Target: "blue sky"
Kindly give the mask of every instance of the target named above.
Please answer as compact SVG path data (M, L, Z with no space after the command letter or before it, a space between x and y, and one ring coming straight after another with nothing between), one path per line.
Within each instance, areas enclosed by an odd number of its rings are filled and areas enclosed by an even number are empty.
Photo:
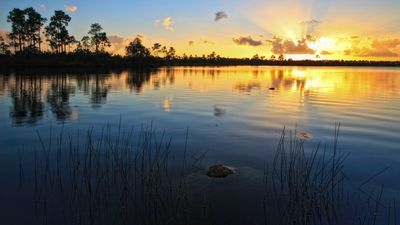
M285 46L285 40L292 41L295 45L307 35L313 35L318 39L325 38L325 46L334 41L337 48L334 55L347 56L343 52L349 49L353 52L352 57L375 55L385 55L384 52L391 52L396 54L386 54L393 56L399 53L399 45L393 46L393 40L399 38L400 32L400 0L279 0L188 0L148 0L144 1L132 0L107 1L103 0L92 1L86 0L1 0L0 7L0 31L8 31L10 26L6 21L7 14L13 8L24 8L32 6L45 17L50 18L54 10L60 9L65 10L65 6L76 7L76 11L68 13L72 18L69 28L70 32L79 39L86 33L91 23L99 22L108 34L128 39L140 34L145 37L145 43L159 41L166 44L176 46L179 52L185 50L191 52L201 54L214 49L222 54L233 56L248 56L254 53L258 53L267 55L273 53L271 45L279 40L284 53L290 54L292 48ZM380 49L374 49L374 39L379 40L391 40L391 45L384 46ZM229 16L216 22L213 17L217 11L223 11ZM170 18L172 22L170 30L162 24L166 18ZM344 43L345 38L359 36L360 40L356 42L349 39ZM318 43L319 49L314 49L316 53L323 51L323 43ZM264 44L253 46L251 40L260 41ZM302 53L300 47L294 45L294 52ZM186 46L189 41L202 44L196 45ZM370 48L372 52L363 51L362 48ZM233 42L234 38L242 40L242 42ZM334 47L330 45L328 50L333 51ZM281 38L272 40L275 35Z

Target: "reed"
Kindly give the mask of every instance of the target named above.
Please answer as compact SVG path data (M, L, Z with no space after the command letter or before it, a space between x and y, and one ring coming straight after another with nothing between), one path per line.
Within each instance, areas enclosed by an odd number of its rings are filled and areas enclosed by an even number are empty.
M42 149L33 151L33 169L32 173L35 196L34 202L37 224L110 225L130 224L159 225L215 224L214 219L219 216L214 214L212 203L206 192L202 193L201 203L193 203L188 185L188 174L204 169L201 164L207 152L196 152L190 156L188 149L189 130L186 130L183 149L172 148L172 137L168 136L164 130L157 130L151 125L143 125L136 129L124 129L120 118L119 126L115 128L108 124L100 129L91 126L84 132L78 131L73 134L66 133L63 127L58 135L54 136L51 128L49 134L49 143L45 143L43 136L36 132ZM374 189L366 189L367 183L387 170L382 170L365 181L353 192L344 185L347 178L344 171L345 161L349 154L343 152L338 148L340 124L336 124L331 149L320 143L313 149L306 148L306 140L297 138L297 130L291 131L283 130L273 160L265 163L263 180L264 196L261 200L262 220L259 224L280 225L344 225L375 225L380 224L397 225L397 211L396 200L390 203L383 202L384 186ZM22 151L17 151L19 164L20 186L26 174L23 169Z

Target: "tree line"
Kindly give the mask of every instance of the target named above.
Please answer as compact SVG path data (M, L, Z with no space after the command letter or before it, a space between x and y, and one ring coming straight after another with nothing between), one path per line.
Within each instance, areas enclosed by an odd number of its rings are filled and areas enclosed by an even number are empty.
M15 8L8 13L7 22L11 23L11 31L8 35L10 42L6 43L2 36L0 39L0 54L11 54L10 47L15 54L35 54L42 53L41 45L43 42L42 37L44 36L53 53L67 53L72 48L72 53L77 53L81 54L90 53L106 53L105 49L112 46L109 39L100 24L96 23L92 24L87 34L78 41L73 35L70 35L67 28L72 18L62 10L55 10L46 27L47 18L45 18L32 7L24 9ZM144 46L140 37L137 37L125 47L126 56L137 58L145 58L149 57L164 58L169 60L177 58L186 59L190 59L194 58L201 59L220 59L221 57L214 52L207 55L195 56L183 54L182 56L178 56L174 47L169 47L163 46L159 43L154 43L149 49ZM275 60L284 61L284 55L277 57L272 55L269 60ZM255 60L265 60L265 58L256 54L251 58Z
M11 24L11 30L8 34L9 43L6 43L3 37L0 37L0 54L11 54L10 48L16 54L37 54L42 52L42 43L46 40L53 53L67 53L71 45L77 45L77 49L91 50L94 49L94 52L99 52L104 51L104 48L110 46L110 43L106 33L102 31L103 29L100 24L96 23L92 24L88 32L88 36L84 36L81 41L77 41L74 36L70 34L67 28L72 18L62 10L56 10L49 20L45 18L33 8L29 7L30 8L23 9L15 8L8 13L7 22ZM46 21L48 23L45 27Z
M144 45L140 36L133 39L125 48L126 56L112 55L106 51L108 47L112 46L107 34L99 23L92 23L88 32L79 40L69 33L68 28L72 18L62 10L56 10L49 20L45 18L32 7L24 9L15 8L8 13L7 22L11 24L11 31L7 34L8 42L0 35L0 67L21 66L108 66L140 66L144 67L176 65L328 65L349 66L353 65L358 66L400 66L400 62L382 61L383 62L367 61L319 60L317 61L309 60L295 61L287 58L282 54L278 56L273 55L269 58L264 57L257 54L250 58L230 58L222 57L215 52L205 55L177 55L175 48L164 46L159 43L155 43L149 48ZM50 47L51 51L42 51L44 41Z
M11 50L16 54L36 54L43 53L42 48L42 44L45 40L50 47L53 53L67 53L69 52L82 54L85 53L105 53L106 48L112 46L106 32L104 32L102 27L98 22L91 25L88 33L79 40L69 33L68 26L72 18L62 10L56 10L49 20L45 18L32 7L24 9L15 8L8 13L7 22L11 24L11 30L8 34L8 43L0 36L0 54L7 55L11 54ZM150 49L144 46L140 37L137 37L125 47L127 56L136 57L164 57L170 59L176 57L176 50L172 47L167 48L156 42ZM73 51L69 51L72 47Z

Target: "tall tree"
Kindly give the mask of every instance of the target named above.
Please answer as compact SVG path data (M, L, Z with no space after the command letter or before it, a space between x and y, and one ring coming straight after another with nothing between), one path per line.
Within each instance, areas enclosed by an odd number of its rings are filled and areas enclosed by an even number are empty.
M162 45L158 43L154 43L152 47L151 48L152 54L156 57L158 57L159 53L161 53L161 51Z
M14 8L14 9L10 11L8 16L7 18L7 22L11 23L11 31L9 35L9 37L15 45L15 49L18 47L20 52L24 49L25 45L25 39L26 35L25 30L25 21L26 19L24 10L18 9L19 8Z
M176 50L172 47L170 47L167 52L166 54L166 58L168 59L172 59L176 57Z
M106 32L102 32L103 29L101 25L97 23L95 23L91 25L91 28L88 33L90 35L91 45L94 46L95 50L96 54L97 53L104 50L105 47L110 47L111 45L111 44L107 36Z
M127 47L126 45L126 53L128 56L135 57L146 57L150 56L150 51L142 44L142 40L138 37L136 37L132 42L131 41Z
M49 24L46 28L46 35L48 38L49 43L53 50L59 53L64 52L64 54L67 50L67 46L71 44L74 39L73 36L70 36L67 27L71 19L71 17L64 12L60 10L56 10L54 14L50 19L50 23Z
M27 44L30 50L34 51L35 53L38 49L40 52L41 46L41 29L46 21L47 21L47 19L42 17L42 16L31 7L25 9L24 12L26 16L25 27L25 33Z

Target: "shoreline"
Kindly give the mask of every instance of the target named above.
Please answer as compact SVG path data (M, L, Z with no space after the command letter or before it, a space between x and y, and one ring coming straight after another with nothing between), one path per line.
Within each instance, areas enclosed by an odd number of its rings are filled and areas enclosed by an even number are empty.
M64 69L70 67L81 68L83 69L93 67L104 69L156 68L174 66L262 66L313 66L320 67L327 66L344 67L348 66L361 67L400 67L400 61L356 61L334 60L323 60L319 61L307 60L285 60L281 61L243 58L244 59L234 58L175 58L169 59L157 57L136 58L130 57L114 56L107 54L55 54L31 55L4 55L0 56L0 69L1 71L25 68L45 68Z

